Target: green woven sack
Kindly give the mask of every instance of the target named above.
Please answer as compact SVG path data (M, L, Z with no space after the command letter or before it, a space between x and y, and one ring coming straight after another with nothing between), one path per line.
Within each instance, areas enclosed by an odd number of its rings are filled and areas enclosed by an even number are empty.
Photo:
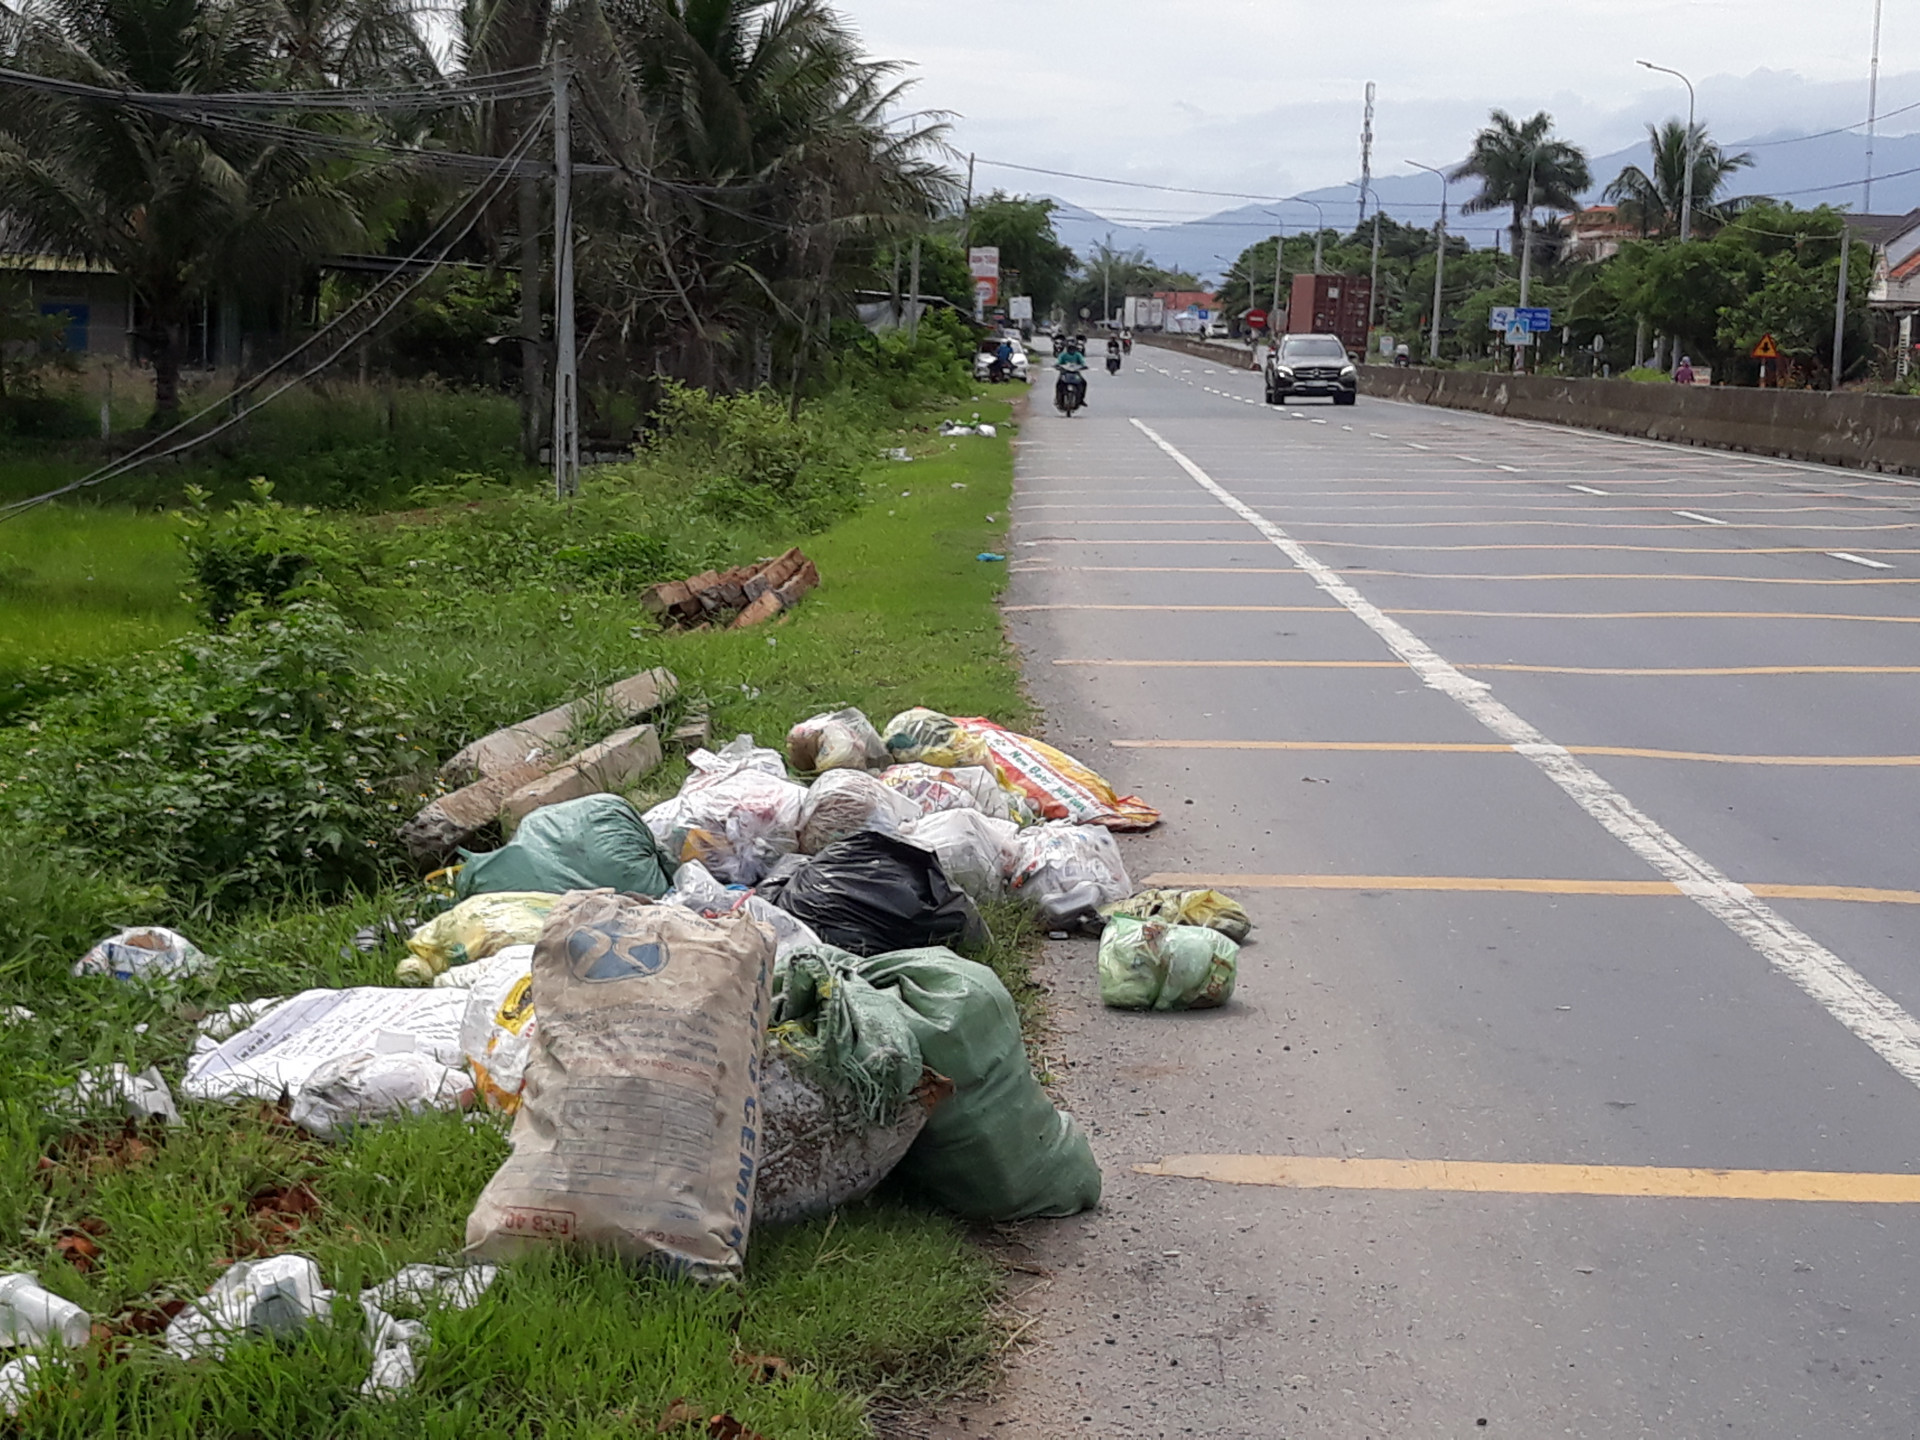
M462 851L463 863L455 888L458 900L477 894L519 891L556 893L603 888L657 898L671 888L671 879L654 836L632 804L616 794L596 794L533 811L523 820L510 843L495 851L479 854Z
M993 971L937 946L851 961L863 978L899 1004L925 1065L954 1082L954 1093L936 1108L897 1172L932 1200L967 1218L997 1221L1073 1214L1099 1203L1102 1176L1085 1136L1073 1118L1055 1109L1030 1069L1013 1000Z

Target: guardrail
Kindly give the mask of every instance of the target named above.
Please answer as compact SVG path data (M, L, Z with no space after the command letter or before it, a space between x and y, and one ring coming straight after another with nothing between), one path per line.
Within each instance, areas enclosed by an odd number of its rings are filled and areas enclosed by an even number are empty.
M1920 475L1920 400L1906 396L1639 383L1370 365L1362 368L1361 391L1367 395L1677 443L1910 475Z

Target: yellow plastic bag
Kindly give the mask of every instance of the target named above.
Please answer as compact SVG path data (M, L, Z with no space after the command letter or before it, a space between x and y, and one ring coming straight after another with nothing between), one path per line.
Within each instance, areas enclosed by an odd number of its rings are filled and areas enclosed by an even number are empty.
M448 968L488 958L507 946L537 942L548 915L561 897L545 892L498 892L473 896L417 929L406 943L411 955L397 966L396 975L403 983L424 984Z
M1240 904L1222 892L1212 889L1146 889L1115 905L1103 907L1100 913L1110 918L1118 916L1173 925L1199 926L1211 929L1238 943L1244 942L1253 926L1252 920Z

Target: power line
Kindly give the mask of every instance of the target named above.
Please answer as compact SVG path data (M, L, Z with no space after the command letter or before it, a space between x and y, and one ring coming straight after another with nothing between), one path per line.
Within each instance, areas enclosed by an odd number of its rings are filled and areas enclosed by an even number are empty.
M1766 148L1799 143L1845 134L1853 133L1863 129L1870 122L1862 121L1851 125L1805 135L1789 137L1777 140L1746 142L1743 148L1751 149ZM1882 121L1920 108L1920 101L1880 115L1878 119Z

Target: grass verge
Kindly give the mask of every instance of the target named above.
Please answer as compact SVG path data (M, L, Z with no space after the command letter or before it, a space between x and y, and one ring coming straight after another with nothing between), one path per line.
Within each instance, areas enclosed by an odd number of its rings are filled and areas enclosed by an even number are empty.
M317 1143L269 1108L190 1106L178 1128L136 1130L99 1122L77 1129L48 1113L54 1095L86 1064L158 1065L176 1080L199 1010L316 985L388 983L395 953L362 953L347 942L369 921L418 914L424 895L398 888L323 906L292 900L193 929L223 965L216 980L162 995L65 974L65 950L29 944L0 973L1 999L35 1011L0 1046L0 1269L31 1269L104 1323L95 1346L59 1360L16 1428L30 1436L607 1436L651 1433L680 1399L704 1415L726 1411L766 1437L861 1437L871 1403L908 1404L976 1379L1000 1342L991 1317L997 1275L949 1218L887 1202L851 1208L828 1221L756 1234L744 1286L709 1293L586 1256L518 1266L471 1312L429 1316L432 1339L414 1392L392 1401L359 1398L368 1360L351 1294L411 1261L441 1259L458 1246L467 1209L504 1152L504 1128L490 1119L431 1114L364 1130L343 1144ZM397 671L437 653L466 675L413 673L421 697L461 684L487 699L463 719L539 698L562 698L617 670L667 663L724 737L745 729L776 745L790 724L819 710L858 704L879 722L914 703L1022 723L1029 713L994 606L1006 567L975 556L1003 545L1012 471L1008 439L938 439L923 426L898 437L918 458L870 469L861 511L803 542L824 575L821 589L783 623L757 630L659 636L619 595L509 586L458 616L368 629L366 653ZM289 1249L313 1255L342 1297L334 1326L312 1326L291 1342L242 1344L223 1364L175 1362L148 1337L170 1306L199 1295L232 1258ZM1008 911L986 960L1002 972L1032 1020L1024 924ZM985 419L1007 421L1005 404L976 402ZM786 1367L741 1362L772 1354Z

